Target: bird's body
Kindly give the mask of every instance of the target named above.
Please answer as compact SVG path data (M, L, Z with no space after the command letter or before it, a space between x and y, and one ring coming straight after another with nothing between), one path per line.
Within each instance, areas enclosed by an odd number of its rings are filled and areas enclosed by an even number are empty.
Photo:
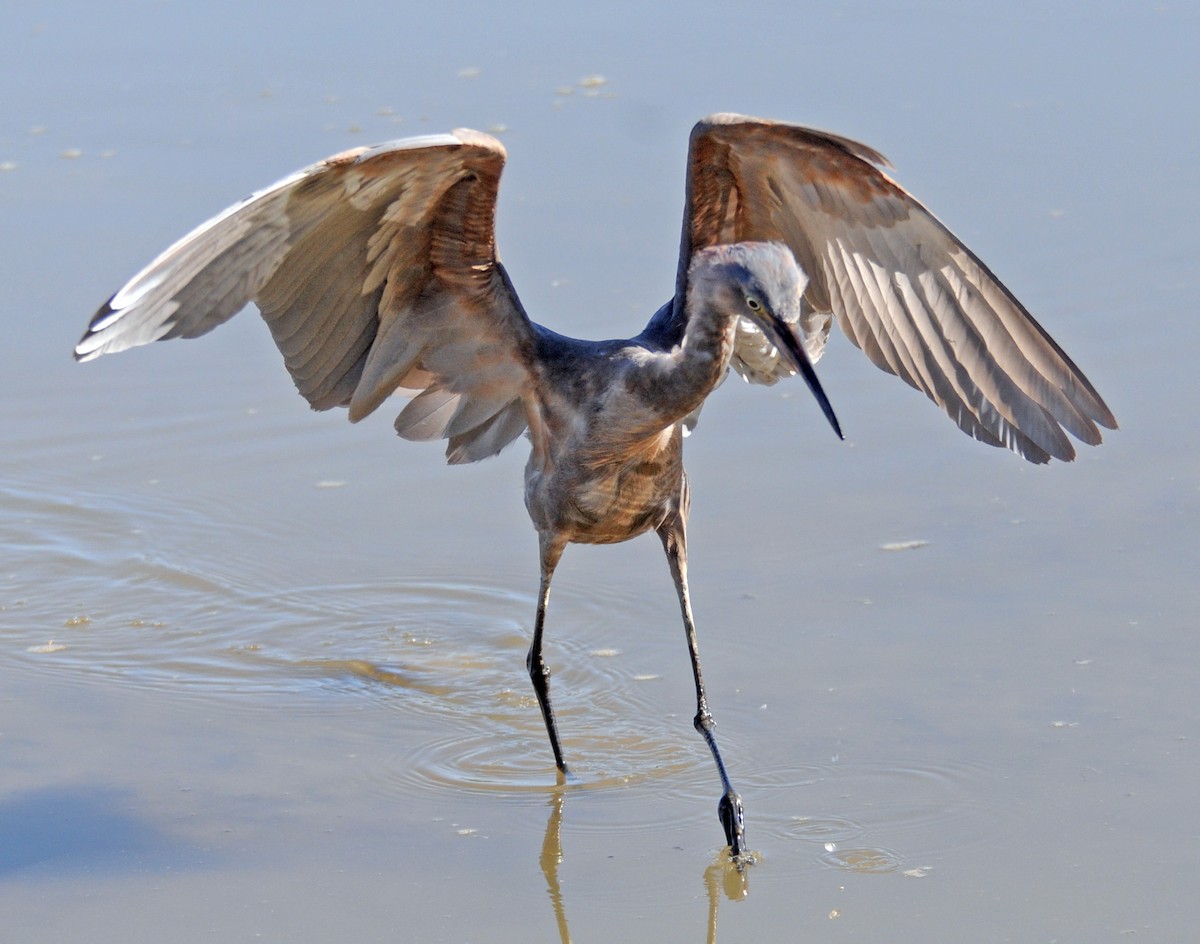
M718 809L735 859L745 856L741 804L718 753L700 669L687 583L686 526L689 496L681 448L707 397L732 369L754 383L770 383L800 372L839 436L841 431L813 371L834 319L877 365L923 391L971 436L1038 462L1075 456L1064 430L1093 445L1116 421L1085 377L987 268L921 205L875 166L886 163L878 153L851 140L797 126L719 114L699 123L692 134L682 243L674 296L634 339L596 342L567 338L529 320L496 253L493 223L504 148L489 136L465 130L347 152L300 171L229 209L171 246L101 307L75 350L81 360L159 339L203 335L252 301L260 308L299 390L317 410L345 405L357 421L398 392L412 399L395 420L398 434L412 440L446 439L451 464L486 459L527 431L531 446L525 477L525 503L540 538L541 582L528 666L559 770L566 771L541 653L551 577L567 543L616 543L653 530L662 541L679 596L696 686L696 725L711 749L725 791Z
M537 419L530 423L531 455L526 471L526 505L539 533L560 535L566 543L614 543L657 528L682 506L684 486L682 447L685 424L724 377L735 345L736 310L709 310L700 305L688 319L683 337L651 332L626 341L582 342L542 331L536 361ZM762 250L783 258L781 250Z

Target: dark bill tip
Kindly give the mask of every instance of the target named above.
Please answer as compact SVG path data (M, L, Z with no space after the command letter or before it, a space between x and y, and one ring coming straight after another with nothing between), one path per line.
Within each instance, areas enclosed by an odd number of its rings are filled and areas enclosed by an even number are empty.
M844 440L844 436L836 416L815 372L813 365L795 332L789 325L777 318L772 318L772 325L776 344L786 350L796 369L800 372L830 425L840 440Z

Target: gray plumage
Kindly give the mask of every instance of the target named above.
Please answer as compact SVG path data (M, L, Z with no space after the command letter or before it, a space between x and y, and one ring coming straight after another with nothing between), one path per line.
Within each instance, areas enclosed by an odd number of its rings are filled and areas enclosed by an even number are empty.
M1099 427L1116 428L1115 419L1083 374L991 272L912 196L880 170L886 159L864 145L825 132L733 115L715 115L698 123L691 136L684 221L675 293L635 339L594 342L566 338L529 320L496 253L493 216L505 151L493 137L466 130L347 151L304 169L237 204L172 245L101 307L75 350L80 361L163 338L201 336L253 301L260 310L300 393L318 410L344 405L355 422L398 393L409 398L394 423L398 434L412 440L446 439L449 463L471 462L494 455L527 431L526 504L540 538L541 586L528 664L559 770L566 773L540 648L551 577L566 543L615 543L653 529L664 543L682 608L697 692L696 726L709 744L725 790L718 809L735 859L746 858L741 807L717 749L700 671L686 577L687 482L682 463L682 436L729 368L759 384L801 372L840 436L836 420L813 372L834 320L876 365L922 391L968 434L1039 463L1076 455L1067 433L1087 444L1100 443Z

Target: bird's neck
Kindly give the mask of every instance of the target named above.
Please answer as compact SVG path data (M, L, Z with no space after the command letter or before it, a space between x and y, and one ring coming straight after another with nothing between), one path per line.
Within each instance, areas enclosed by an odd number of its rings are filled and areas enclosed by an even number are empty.
M682 342L671 355L676 362L674 384L679 400L677 406L683 417L696 409L720 382L728 368L735 341L737 316L711 303L692 304Z

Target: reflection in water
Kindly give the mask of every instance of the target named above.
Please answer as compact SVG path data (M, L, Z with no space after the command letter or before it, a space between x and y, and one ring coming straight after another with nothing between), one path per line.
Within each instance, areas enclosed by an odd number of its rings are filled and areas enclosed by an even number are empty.
M561 836L561 826L565 792L561 787L566 780L559 771L560 789L555 790L551 797L551 813L548 819L540 856L540 866L547 883L547 890L552 904L561 942L567 944L571 940L558 872L558 867L563 859Z
M708 901L707 940L708 944L715 944L717 937L717 922L719 905L721 894L732 901L742 900L749 894L748 876L742 863L733 861L722 853L719 858L706 868L704 875Z
M559 867L564 860L561 832L567 785L560 771L559 781L550 798L550 813L539 858L539 862L546 884L561 942L567 944L571 941L566 905L559 876ZM745 861L734 861L724 848L702 874L707 894L706 942L715 944L717 937L717 920L721 895L734 902L748 897L749 889ZM756 861L757 856L752 856L749 861Z
M189 869L210 866L213 858L210 850L197 847L175 835L141 810L134 789L90 782L48 785L35 789L8 793L0 803L0 878L39 877L60 881L72 874L113 876L129 872L143 875L158 871L178 874Z

